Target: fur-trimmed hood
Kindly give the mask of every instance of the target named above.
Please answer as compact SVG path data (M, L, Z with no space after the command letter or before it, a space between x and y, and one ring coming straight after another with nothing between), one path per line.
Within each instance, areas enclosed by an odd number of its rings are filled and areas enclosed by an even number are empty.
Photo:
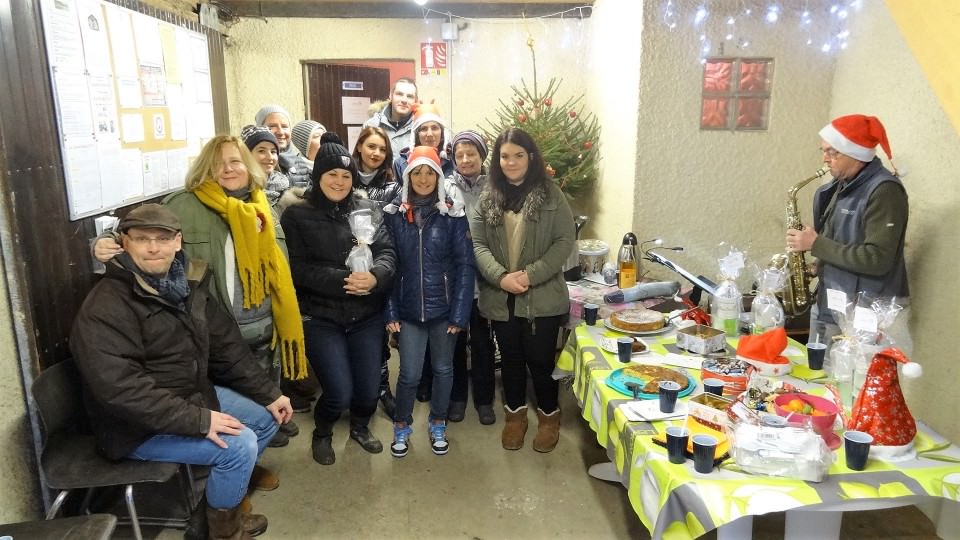
M505 201L504 193L494 185L493 181L487 180L477 202L478 210L484 222L493 226L500 226L503 222L503 217ZM544 181L530 191L524 203L522 213L526 221L535 222L539 220L540 211L550 195L547 183Z

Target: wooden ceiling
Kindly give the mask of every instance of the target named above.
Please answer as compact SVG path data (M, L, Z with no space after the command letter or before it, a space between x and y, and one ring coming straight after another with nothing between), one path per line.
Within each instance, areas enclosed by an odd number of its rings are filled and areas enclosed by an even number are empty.
M220 8L221 16L252 17L366 18L444 18L448 12L460 17L475 18L508 18L556 16L565 11L564 17L590 17L594 0L567 1L563 0L530 0L523 2L500 0L477 0L470 2L459 0L428 0L423 7L410 0L211 0ZM566 11L586 6L583 10Z

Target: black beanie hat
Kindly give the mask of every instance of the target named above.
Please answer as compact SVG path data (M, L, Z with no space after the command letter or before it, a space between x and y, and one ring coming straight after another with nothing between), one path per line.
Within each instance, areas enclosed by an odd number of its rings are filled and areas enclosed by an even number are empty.
M314 159L314 165L311 177L315 183L323 173L334 169L345 169L350 171L355 180L358 176L358 172L353 158L343 144L341 139L334 132L326 132L321 138L321 144Z

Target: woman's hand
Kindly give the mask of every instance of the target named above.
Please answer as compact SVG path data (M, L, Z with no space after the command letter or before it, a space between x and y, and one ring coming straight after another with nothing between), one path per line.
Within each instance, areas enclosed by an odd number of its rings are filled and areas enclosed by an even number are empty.
M372 289L377 285L377 278L370 272L352 272L348 277L344 279L345 283L344 288L347 294L356 295L364 295L369 294Z
M102 263L106 263L114 257L124 251L122 247L113 238L105 237L98 240L97 241L94 246L94 255L97 260Z
M401 325L399 321L392 321L386 324L386 330L389 332L395 333L400 332Z
M448 327L447 333L450 334L458 334L461 330L461 328L452 324L451 323Z
M529 280L525 272L521 270L507 274L501 279L499 284L501 289L513 294L523 294L529 289Z

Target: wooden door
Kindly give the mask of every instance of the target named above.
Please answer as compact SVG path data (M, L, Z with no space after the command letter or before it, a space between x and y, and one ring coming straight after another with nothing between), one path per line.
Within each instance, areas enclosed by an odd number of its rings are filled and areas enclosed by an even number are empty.
M319 63L307 63L304 65L307 108L307 117L325 125L327 130L337 133L352 153L353 147L348 128L359 128L369 115L364 115L362 121L358 118L348 118L344 123L343 111L345 98L368 98L371 103L383 99L390 94L390 70L385 68L373 68L351 65Z

